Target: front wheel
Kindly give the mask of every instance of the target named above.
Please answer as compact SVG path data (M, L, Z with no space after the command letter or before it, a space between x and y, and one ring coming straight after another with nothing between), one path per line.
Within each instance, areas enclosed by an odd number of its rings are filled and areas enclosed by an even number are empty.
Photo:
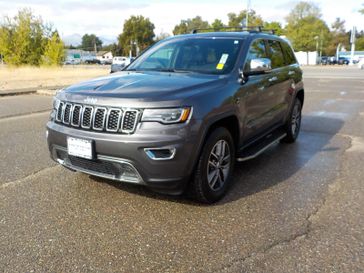
M291 143L295 142L299 134L301 125L302 113L302 104L301 102L297 97L294 102L294 104L289 117L285 126L286 137L282 139L282 141L287 143Z
M199 202L206 203L213 203L221 199L225 195L230 183L235 161L235 146L230 132L224 128L217 128L209 135L204 145L192 180L189 186L189 193L192 198Z

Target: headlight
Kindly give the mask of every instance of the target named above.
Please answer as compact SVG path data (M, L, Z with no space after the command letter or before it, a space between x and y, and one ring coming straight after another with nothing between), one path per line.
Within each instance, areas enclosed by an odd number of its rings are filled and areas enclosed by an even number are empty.
M164 124L181 123L187 121L190 116L191 112L191 108L190 107L186 107L184 108L177 108L155 109L145 109L143 112L142 121L150 121L159 122Z
M60 100L55 97L53 97L53 102L52 103L53 109L58 109L60 102Z

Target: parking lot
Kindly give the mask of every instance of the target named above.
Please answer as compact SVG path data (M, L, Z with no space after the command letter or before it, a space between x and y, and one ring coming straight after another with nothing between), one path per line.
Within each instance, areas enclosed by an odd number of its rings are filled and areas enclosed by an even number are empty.
M171 197L157 194L141 187L94 178L84 174L71 172L53 163L49 158L45 136L45 126L51 105L51 97L36 94L0 97L0 272L364 272L364 71L353 67L306 67L304 71L306 93L302 131L297 143L276 145L254 160L237 164L234 175L234 184L226 198L212 206L199 205L183 197Z

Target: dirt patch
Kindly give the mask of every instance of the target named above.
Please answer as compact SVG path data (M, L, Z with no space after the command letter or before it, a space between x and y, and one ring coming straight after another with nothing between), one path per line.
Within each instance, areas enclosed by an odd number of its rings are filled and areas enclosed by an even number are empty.
M108 75L110 70L110 66L68 66L53 68L22 67L16 68L14 67L0 66L0 91L27 88L39 88L53 86L60 86L69 85L96 77Z

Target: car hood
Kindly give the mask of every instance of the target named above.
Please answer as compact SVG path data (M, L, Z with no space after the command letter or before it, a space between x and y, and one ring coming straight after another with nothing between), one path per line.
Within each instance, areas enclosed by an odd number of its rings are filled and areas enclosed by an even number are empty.
M180 100L186 98L204 90L217 87L226 83L226 76L208 75L193 73L176 73L154 72L130 72L124 71L105 77L99 78L71 86L65 89L61 92L60 96L66 99L74 100L76 98L80 98L89 97L90 99L95 98L102 101L103 98L109 98L132 101L131 100L148 102L157 101L169 101Z

